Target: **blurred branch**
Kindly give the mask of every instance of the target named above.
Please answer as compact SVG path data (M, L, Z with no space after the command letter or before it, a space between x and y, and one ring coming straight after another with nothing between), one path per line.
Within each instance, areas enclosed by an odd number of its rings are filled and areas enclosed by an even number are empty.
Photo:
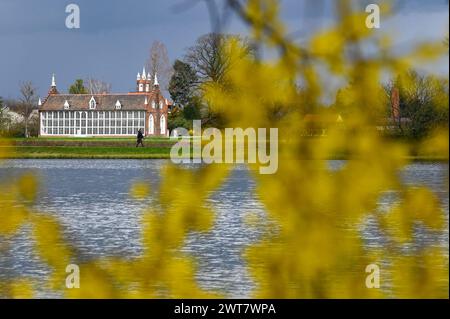
M241 3L237 0L226 0L229 7L248 25L253 25L258 24L262 26L262 29L268 38L270 38L276 45L280 51L283 56L288 52L294 53L297 55L302 55L303 53L301 49L297 46L292 43L286 36L274 28L269 24L263 21L255 21L253 17L248 14Z

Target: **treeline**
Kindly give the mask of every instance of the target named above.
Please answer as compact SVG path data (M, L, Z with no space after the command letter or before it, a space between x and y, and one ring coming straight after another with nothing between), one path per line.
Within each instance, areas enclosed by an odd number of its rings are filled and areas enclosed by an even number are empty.
M389 136L417 140L427 137L433 132L439 128L448 127L449 115L449 83L448 78L442 78L432 75L426 75L410 69L406 74L401 74L394 78L384 85L380 85L378 94L379 100L377 104L381 106L379 109L367 109L367 113L372 119L374 125L382 129L383 133ZM338 91L335 102L330 109L337 113L341 114L344 120L356 115L353 110L356 106L352 105L353 98L347 98L356 92L353 91L353 85L350 85L345 88Z
M402 74L392 79L386 84L380 84L379 90L376 94L380 100L378 109L368 109L367 112L373 120L373 126L379 128L385 135L410 139L422 139L438 128L448 127L449 116L448 112L449 94L449 83L448 78L441 78L431 75L425 75L410 69L406 74ZM232 50L233 46L223 45L227 40L235 40L246 49L239 53L256 57L256 50L246 39L238 36L218 34L208 34L199 38L193 46L189 48L183 59L176 60L173 65L173 72L169 83L168 90L175 106L169 117L169 130L179 127L192 129L192 119L201 119L204 126L222 127L223 121L220 115L211 111L203 96L202 88L209 83L223 83L226 79L226 73L231 65L228 57L232 56L233 52L223 52L227 50ZM353 103L354 99L345 97L354 86L350 84L337 92L335 101L330 105L323 105L321 109L340 115L344 122L356 114L351 110L357 107L349 104ZM398 105L394 111L392 95L393 90L398 93ZM296 85L299 98L303 97L301 85ZM311 113L315 113L317 106L311 106Z
M391 100L393 90L398 90L399 102L399 118L395 123L395 128L394 135L415 139L420 139L426 137L436 129L444 127L448 127L449 115L449 80L429 75L422 75L415 71L409 71L407 74L401 75L391 81L385 88L386 93ZM390 115L390 103L386 108L386 113Z
M217 83L222 84L225 80L225 76L230 67L230 57L233 52L224 52L234 50L234 47L225 45L225 43L231 40L238 42L243 49L239 48L239 53L245 55L254 55L255 51L253 47L246 38L235 35L230 35L211 33L202 36L198 38L195 44L187 49L187 52L182 59L177 59L173 64L173 72L168 85L168 90L174 103L168 122L169 130L179 127L183 127L187 129L192 129L192 120L197 119L201 119L204 126L223 127L223 120L219 114L212 111L203 97L203 88L210 83Z

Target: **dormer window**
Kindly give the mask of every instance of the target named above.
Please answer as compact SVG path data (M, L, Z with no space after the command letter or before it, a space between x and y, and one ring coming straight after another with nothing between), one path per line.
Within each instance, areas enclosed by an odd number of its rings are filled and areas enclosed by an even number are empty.
M116 109L121 109L122 107L122 106L119 100L117 100L115 106Z
M89 109L95 109L96 107L96 102L93 96L92 96L89 102Z
M152 101L152 108L156 108L156 104L155 101Z
M65 110L67 110L71 107L70 106L67 100L65 100L64 107Z

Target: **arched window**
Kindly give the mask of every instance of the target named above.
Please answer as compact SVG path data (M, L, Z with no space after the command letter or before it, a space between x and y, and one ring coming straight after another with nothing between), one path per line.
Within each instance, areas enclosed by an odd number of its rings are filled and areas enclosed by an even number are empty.
M139 83L139 92L143 92L143 83Z
M154 133L154 118L152 114L150 114L149 119L149 134L153 135Z
M152 101L152 108L155 108L156 106L156 105L155 101Z
M165 117L163 114L160 119L160 133L161 135L165 135L166 133L166 122Z
M159 103L159 108L162 109L163 107L163 103L161 100Z

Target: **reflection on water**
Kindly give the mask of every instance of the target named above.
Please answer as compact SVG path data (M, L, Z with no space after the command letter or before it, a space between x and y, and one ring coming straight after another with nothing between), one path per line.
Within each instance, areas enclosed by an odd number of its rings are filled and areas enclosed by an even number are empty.
M137 257L141 254L140 235L140 220L143 210L151 205L152 199L138 201L129 197L130 186L136 181L147 181L156 187L160 181L159 170L166 160L13 160L5 163L0 168L0 180L16 178L25 172L31 171L39 176L41 184L37 209L57 216L64 226L68 241L76 247L82 259L88 259L108 256ZM265 227L251 228L244 222L248 214L256 215L264 227L266 221L264 209L255 196L254 191L255 185L244 166L237 166L221 189L212 195L209 201L216 213L215 224L211 232L204 234L193 234L189 236L184 250L197 258L199 265L198 280L203 287L225 291L229 297L249 297L254 286L246 268L242 255L247 246L257 241ZM48 274L48 269L33 255L33 243L29 239L29 229L25 228L9 243L11 248L6 254L0 255L0 279L18 274L40 278ZM448 225L448 163L414 163L401 172L406 183L422 184L430 187L439 197L446 212ZM448 229L441 237L421 229L417 232L417 245L429 244L448 248ZM362 230L366 244L375 247L383 244L382 237L378 234L376 225L369 219ZM381 201L381 207L389 207L395 200L395 194L386 194ZM331 161L330 166L337 168L343 164L339 161ZM47 292L41 291L41 297L52 297Z

